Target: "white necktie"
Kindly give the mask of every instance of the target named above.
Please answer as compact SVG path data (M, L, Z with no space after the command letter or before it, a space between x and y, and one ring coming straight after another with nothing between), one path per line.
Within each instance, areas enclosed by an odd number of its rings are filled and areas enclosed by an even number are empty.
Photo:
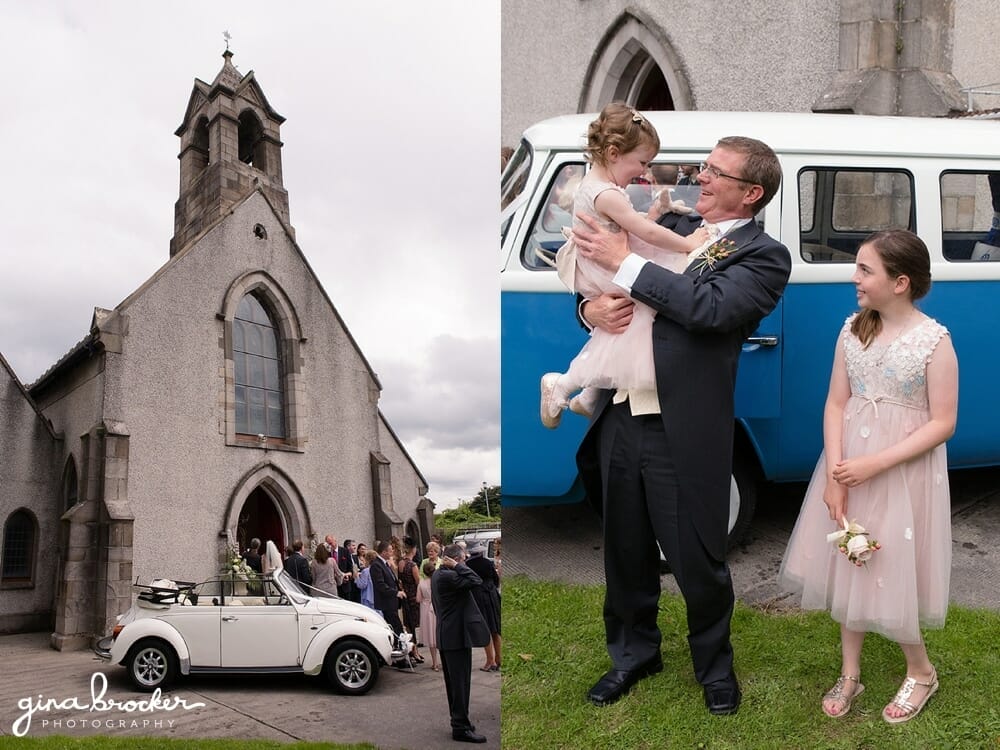
M719 238L720 234L719 227L714 224L704 222L703 225L709 232L709 238L699 246L688 254L687 266L689 266L711 246Z

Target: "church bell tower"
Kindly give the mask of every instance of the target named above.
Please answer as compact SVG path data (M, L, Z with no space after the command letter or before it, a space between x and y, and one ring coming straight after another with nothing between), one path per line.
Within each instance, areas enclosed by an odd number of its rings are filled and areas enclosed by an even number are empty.
M242 76L232 63L233 53L228 49L223 53L224 65L210 85L196 78L182 124L174 133L181 139L179 197L175 205L175 232L170 244L171 257L182 250L251 191L260 188L290 230L288 196L282 181L280 126L285 119L270 106L252 71Z

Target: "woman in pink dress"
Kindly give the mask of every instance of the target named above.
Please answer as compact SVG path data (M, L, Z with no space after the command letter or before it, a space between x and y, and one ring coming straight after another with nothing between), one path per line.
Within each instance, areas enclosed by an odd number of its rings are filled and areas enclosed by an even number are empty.
M887 723L901 723L914 717L938 688L938 678L922 641L921 627L942 627L947 614L951 555L950 500L945 442L954 432L957 414L958 362L947 330L913 306L930 288L930 258L925 244L915 235L902 229L873 233L859 248L854 282L861 311L847 319L838 339L824 418L824 452L817 465L781 567L781 583L802 592L803 609L828 609L841 627L841 676L823 698L822 709L829 717L843 717L864 688L860 680L862 643L868 630L899 643L906 661L906 676L898 692L881 714ZM853 522L865 531L849 545L838 531ZM840 554L840 542L851 555Z
M423 576L418 584L416 597L420 610L419 623L421 639L425 647L429 648L432 664L432 669L440 672L437 643L437 623L431 597L431 578L437 568L435 561L428 559L423 562L422 569Z

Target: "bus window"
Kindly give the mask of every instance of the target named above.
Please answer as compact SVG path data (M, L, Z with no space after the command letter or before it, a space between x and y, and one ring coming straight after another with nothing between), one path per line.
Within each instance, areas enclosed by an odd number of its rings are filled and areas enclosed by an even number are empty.
M854 263L857 249L863 239L872 232L890 228L905 228L916 231L912 175L904 171L883 171L848 169L829 169L808 167L799 171L800 221L800 247L803 260L813 263Z
M534 218L522 256L522 262L525 267L536 270L551 268L556 251L566 241L561 229L572 226L573 199L577 188L584 174L585 166L582 162L562 164L552 179L547 192L539 210Z
M501 179L501 211L513 202L524 189L526 185L531 165L531 148L523 141L521 145L508 162Z
M944 258L951 261L986 260L1000 260L1000 229L996 226L1000 221L1000 172L957 172L951 171L942 173L940 179L941 201L942 245Z

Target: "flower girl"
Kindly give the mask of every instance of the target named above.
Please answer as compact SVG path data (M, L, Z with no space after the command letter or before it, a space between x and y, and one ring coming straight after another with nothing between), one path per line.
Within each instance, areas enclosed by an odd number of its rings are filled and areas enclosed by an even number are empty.
M853 281L861 310L848 318L838 338L824 417L824 448L809 487L779 573L782 584L802 591L803 609L827 609L840 625L842 662L840 676L823 698L822 709L829 717L843 717L863 690L860 659L865 632L874 631L900 644L906 663L906 676L896 695L881 711L885 722L900 723L915 717L938 688L938 677L925 649L920 627L943 627L948 606L951 553L950 501L945 444L956 425L958 378L957 359L947 330L913 305L931 289L930 260L926 246L916 235L902 229L873 233L859 248Z

